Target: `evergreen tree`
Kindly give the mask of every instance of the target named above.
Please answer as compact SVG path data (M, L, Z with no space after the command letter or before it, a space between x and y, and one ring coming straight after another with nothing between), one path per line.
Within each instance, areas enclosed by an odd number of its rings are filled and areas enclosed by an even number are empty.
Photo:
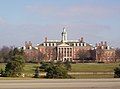
M25 63L23 53L22 51L17 49L16 47L13 51L12 49L9 54L10 54L10 61L6 64L5 71L5 76L8 77L15 77L20 76L22 71L23 71L23 68Z
M68 60L63 64L65 64L65 68L69 71L71 70L71 65L69 60Z
M120 65L114 69L114 77L116 78L120 78Z
M69 78L68 71L64 65L65 64L57 63L52 63L54 62L50 63L47 65L46 71L45 69L46 73L46 78Z
M0 77L4 77L4 72L2 68L0 72Z
M46 77L49 78L67 78L68 76L66 68L64 66L60 66L52 65L45 71L47 72Z
M40 73L39 68L38 66L35 70L34 78L39 78L40 77Z

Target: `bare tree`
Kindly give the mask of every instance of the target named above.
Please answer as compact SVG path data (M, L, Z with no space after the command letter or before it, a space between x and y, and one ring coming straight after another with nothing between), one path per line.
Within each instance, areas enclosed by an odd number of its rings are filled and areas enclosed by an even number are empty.
M3 46L0 51L0 62L8 62L9 60L9 53L11 49L12 48L6 47L8 46Z
M39 62L44 60L46 58L46 54L43 53L39 51L38 54L38 60Z
M79 59L80 62L81 60L83 64L85 62L83 61L88 61L90 59L91 55L89 50L79 50L77 54L77 55Z
M96 52L97 60L98 62L102 62L102 60L104 56L103 53L104 55L104 50L100 49L97 49Z
M52 51L52 60L56 60L57 58L57 51L55 47Z

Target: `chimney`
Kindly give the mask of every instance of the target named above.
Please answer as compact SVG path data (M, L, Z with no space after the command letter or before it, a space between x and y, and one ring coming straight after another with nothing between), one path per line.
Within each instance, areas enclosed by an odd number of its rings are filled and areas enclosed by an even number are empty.
M105 41L104 45L107 46L107 42Z
M29 46L32 46L32 42L30 40L29 42Z
M25 47L27 45L27 41L25 41Z
M96 42L95 46L97 47L98 45Z
M103 41L101 41L101 46L103 46Z
M46 36L45 38L45 42L47 42L48 38Z
M80 40L80 42L83 42L83 37L81 37Z

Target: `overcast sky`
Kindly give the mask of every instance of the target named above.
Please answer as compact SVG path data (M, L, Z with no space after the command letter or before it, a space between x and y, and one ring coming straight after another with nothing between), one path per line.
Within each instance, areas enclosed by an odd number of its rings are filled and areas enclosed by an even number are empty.
M0 48L4 45L9 46L15 45L16 46L23 46L25 41L32 41L34 45L38 43L40 43L44 41L44 37L48 36L48 39L61 39L61 33L64 26L66 27L68 34L68 39L72 40L74 39L76 40L83 36L84 38L87 43L92 43L93 45L97 42L104 41L108 41L109 44L114 47L120 47L120 0L0 0Z

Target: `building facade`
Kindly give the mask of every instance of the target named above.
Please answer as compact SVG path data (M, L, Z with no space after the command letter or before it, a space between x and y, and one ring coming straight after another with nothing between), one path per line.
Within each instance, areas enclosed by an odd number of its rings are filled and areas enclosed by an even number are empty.
M109 46L108 46L107 42L103 42L96 44L95 48L96 52L96 61L101 62L110 63L111 62L115 62L116 61L115 58L115 49L114 49Z
M107 45L107 42L104 43L102 42L98 44L97 43L95 47L85 42L83 37L82 37L78 40L68 40L67 36L67 32L65 28L63 28L63 30L61 34L61 40L48 40L48 39L46 36L44 42L40 44L39 44L35 47L34 48L35 49L39 52L45 55L44 60L44 61L48 61L48 62L53 60L56 61L61 61L65 62L67 60L74 62L78 62L79 60L80 52L86 51L87 53L89 50L90 54L90 58L95 61L100 62L114 62L115 60L114 61L115 53L115 49L112 48ZM33 50L33 48L31 45L32 44L30 41L28 45L27 42L25 42L25 46L22 48L29 50L27 49ZM28 53L30 52L26 51L24 52Z
M68 40L67 37L67 32L65 28L63 28L63 30L61 34L62 37L61 38L63 39L59 40L48 40L47 36L46 38L45 36L45 41L41 44L40 44L37 46L40 52L47 54L48 60L49 61L53 59L53 56L55 57L54 60L60 61L59 60L64 62L65 61L67 60L75 62L74 61L79 58L77 58L78 54L78 51L83 50L90 50L94 48L94 47L84 41L83 37L82 37L78 40Z

